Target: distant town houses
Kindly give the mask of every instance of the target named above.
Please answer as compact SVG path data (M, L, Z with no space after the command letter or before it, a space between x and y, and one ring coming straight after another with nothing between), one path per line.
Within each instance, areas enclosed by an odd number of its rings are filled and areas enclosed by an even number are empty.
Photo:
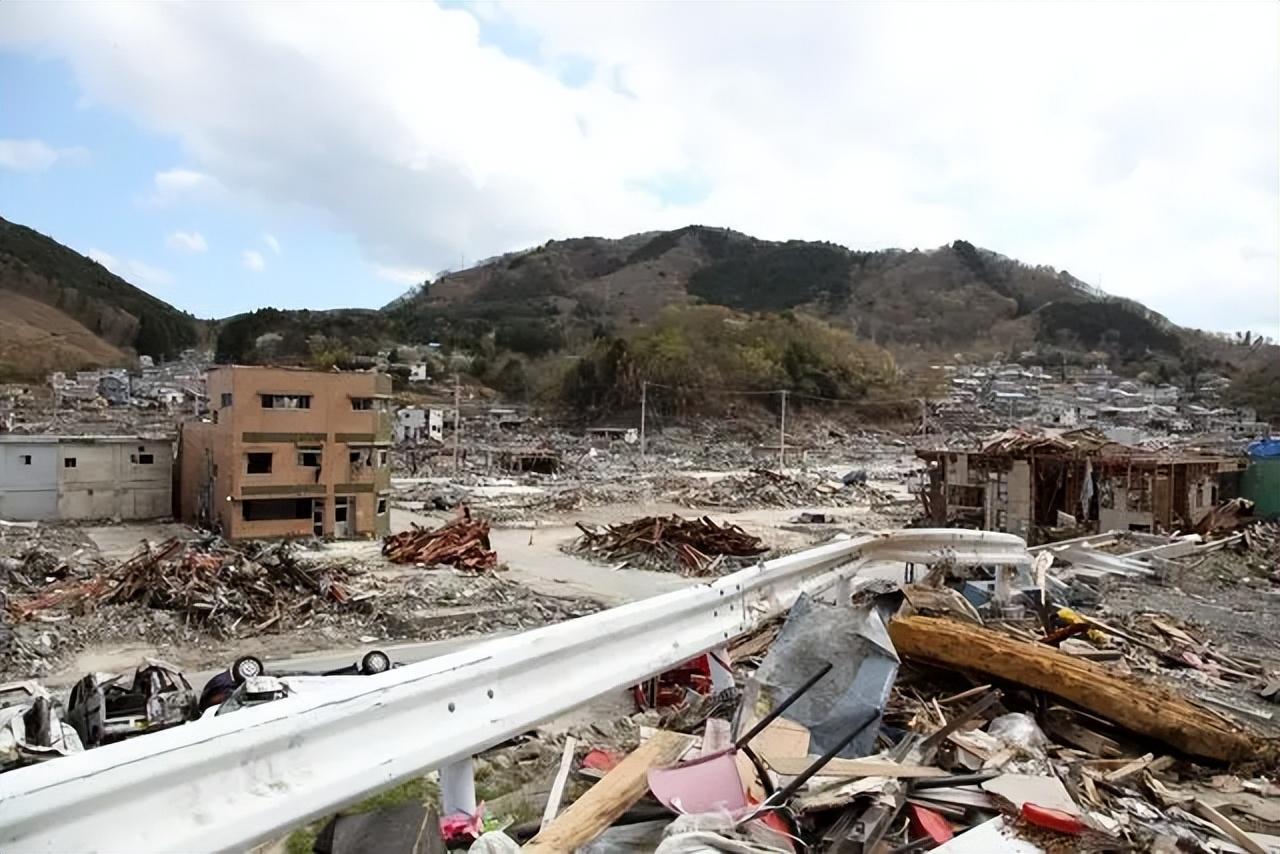
M1155 384L1118 376L1102 363L1091 367L1050 369L1043 366L995 362L987 364L951 364L935 366L947 379L947 396L936 409L940 414L969 412L971 417L990 423L1001 422L1062 428L1088 427L1142 427L1158 433L1211 433L1238 440L1267 434L1269 425L1258 421L1257 413L1249 408L1230 408L1217 402L1230 381L1222 376L1202 377L1193 395L1170 383Z

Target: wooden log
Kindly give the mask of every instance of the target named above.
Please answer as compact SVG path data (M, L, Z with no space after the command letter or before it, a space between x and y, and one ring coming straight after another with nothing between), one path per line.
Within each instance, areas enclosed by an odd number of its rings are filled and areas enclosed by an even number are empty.
M980 673L1057 696L1101 716L1130 731L1162 741L1184 754L1227 762L1260 759L1275 761L1278 746L1238 727L1232 727L1168 689L1136 678L1119 676L1094 663L1076 658L1044 645L1023 642L986 628L944 619L914 616L891 621L888 632L900 656L947 665Z
M660 731L626 757L585 794L558 816L550 825L543 829L521 849L527 852L567 854L597 837L644 795L648 787L647 774L650 768L671 764L679 759L694 741L693 736L667 731Z

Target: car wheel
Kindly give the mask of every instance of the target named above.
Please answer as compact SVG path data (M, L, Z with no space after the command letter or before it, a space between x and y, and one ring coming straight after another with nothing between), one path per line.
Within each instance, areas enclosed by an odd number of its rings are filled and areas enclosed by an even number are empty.
M384 652L375 650L365 654L361 660L360 667L360 673L366 675L384 672L390 669L391 663L388 655Z
M262 675L265 671L265 666L261 660L252 656L242 656L235 661L232 667L232 675L237 683L242 683L248 679Z

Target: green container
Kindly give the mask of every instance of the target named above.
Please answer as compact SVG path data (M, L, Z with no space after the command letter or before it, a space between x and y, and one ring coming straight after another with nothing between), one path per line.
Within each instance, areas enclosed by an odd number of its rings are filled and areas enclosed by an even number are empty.
M1280 458L1269 458L1251 457L1247 468L1243 475L1241 483L1241 496L1251 500L1255 503L1254 514L1265 519L1280 517Z

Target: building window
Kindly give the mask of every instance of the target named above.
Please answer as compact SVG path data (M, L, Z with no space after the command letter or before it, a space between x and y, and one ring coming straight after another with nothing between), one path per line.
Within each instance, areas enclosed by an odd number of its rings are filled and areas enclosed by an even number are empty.
M317 468L321 466L321 458L322 454L320 450L301 450L298 454L298 466Z
M233 396L232 393L224 392L221 395L221 407L232 407Z
M384 515L387 511L387 498L380 495L377 499L377 504L376 511L377 515Z
M353 465L357 465L362 464L362 452L358 451L349 451L349 462Z
M267 474L272 472L272 462L273 454L269 452L253 452L246 454L247 466L246 470L248 474Z
M374 407L374 402L372 398L351 398L351 405L353 410L363 411L372 410Z
M20 459L22 465L32 465L32 455L21 455L19 459Z
M64 468L76 468L77 462L76 458L72 457L68 457L63 460Z
M312 516L312 500L308 498L262 499L246 500L241 503L242 518L246 521L310 520Z
M380 449L378 452L378 466L386 466L388 463L388 451L385 449Z
M139 453L131 455L131 462L140 465L150 465L154 464L154 455L149 453Z
M262 408L283 409L311 409L311 395L287 395L261 394Z

